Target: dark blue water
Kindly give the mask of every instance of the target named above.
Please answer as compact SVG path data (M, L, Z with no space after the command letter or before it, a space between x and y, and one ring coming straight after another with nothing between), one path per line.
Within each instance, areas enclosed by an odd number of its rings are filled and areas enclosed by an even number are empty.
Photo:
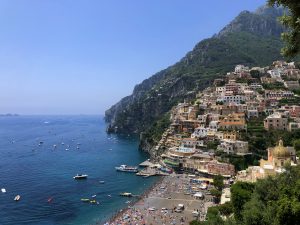
M136 165L146 159L147 155L137 150L138 142L137 137L110 135L106 134L103 119L99 116L21 116L17 117L0 117L0 188L6 188L7 193L0 193L0 224L37 224L41 225L64 224L93 224L99 221L103 222L117 210L126 206L127 200L117 195L124 191L140 194L153 183L155 179L145 179L131 174L115 172L114 167L121 164ZM100 205L93 205L81 202L80 198L88 198L96 194ZM90 176L85 181L75 181L72 177L78 173L86 173ZM17 203L13 199L17 194L21 195L21 200ZM40 140L44 143L39 146ZM53 200L48 203L49 197ZM57 145L56 150L52 145ZM99 183L103 180L104 184Z

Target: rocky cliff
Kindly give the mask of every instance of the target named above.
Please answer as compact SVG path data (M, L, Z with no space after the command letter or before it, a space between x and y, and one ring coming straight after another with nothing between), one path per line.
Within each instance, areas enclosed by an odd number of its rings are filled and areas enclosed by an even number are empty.
M196 93L209 85L216 78L233 69L235 65L242 64L250 66L256 65L265 65L269 64L273 61L281 58L280 51L282 44L280 37L283 28L277 21L277 17L283 13L283 9L277 8L260 7L256 12L243 11L229 24L218 33L211 38L207 39L201 41L177 63L159 72L135 86L132 95L125 97L105 112L105 119L110 125L108 130L112 132L129 133L138 133L143 132L149 135L143 135L142 148L147 145L147 149L157 141L149 133L154 133L150 130L156 130L158 122L166 112L168 112L177 102L194 98ZM162 132L164 125L156 132Z

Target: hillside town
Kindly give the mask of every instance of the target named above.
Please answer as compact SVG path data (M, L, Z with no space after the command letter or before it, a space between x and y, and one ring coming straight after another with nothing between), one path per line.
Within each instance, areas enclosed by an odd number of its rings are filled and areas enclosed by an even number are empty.
M147 176L147 172L158 175L166 175L172 173L168 178L163 179L163 183L154 190L150 196L146 197L127 213L126 219L119 218L118 222L139 221L151 221L151 224L161 224L161 222L153 221L151 211L156 211L156 217L171 224L185 224L194 219L202 221L207 219L207 211L209 207L229 202L231 194L230 185L238 181L254 183L258 180L284 172L286 166L296 166L299 160L294 146L286 144L284 140L291 140L291 135L300 128L300 102L299 89L300 71L293 62L275 61L271 66L250 68L243 65L236 65L234 71L228 73L223 77L214 80L213 85L198 93L194 101L186 101L178 104L171 110L170 117L171 123L162 135L161 139L152 152L151 158L155 163L147 161L140 165L147 168L136 175ZM185 210L180 210L181 215L175 212L178 204L188 206ZM171 207L175 210L166 214L165 209L161 213L155 210L160 207L163 209ZM175 191L166 191L166 188L176 186L179 181L181 187ZM222 177L222 183L218 189L215 178ZM268 135L277 138L270 145ZM136 220L138 211L142 215L140 220ZM194 203L193 210L190 204ZM168 179L169 184L165 185Z
M186 102L180 103L172 109L170 127L164 133L155 150L155 157L160 156L162 164L175 170L192 172L196 174L207 175L221 175L225 177L232 177L236 175L238 180L255 181L268 175L283 171L283 167L287 162L292 165L296 165L297 161L295 149L291 146L284 146L283 140L277 140L277 146L269 146L265 151L266 159L262 158L257 166L251 166L245 170L239 171L231 164L223 160L220 156L244 156L253 154L248 142L246 135L249 129L249 124L252 120L259 121L264 131L274 130L292 132L300 127L300 99L297 93L299 89L300 70L295 68L295 64L282 61L275 61L270 67L256 67L250 68L243 65L237 65L233 72L228 72L224 78L215 79L213 85L198 93L197 98L192 102Z
M255 181L268 175L283 171L283 167L287 162L292 165L297 165L297 159L294 147L285 145L282 140L277 139L277 146L269 146L265 151L265 158L260 159L259 165L252 166L242 171L237 171L233 165L219 156L244 156L253 154L247 139L247 133L249 129L249 124L252 120L260 122L262 127L266 132L273 130L292 132L300 127L300 97L296 94L299 89L300 70L296 68L294 62L275 61L270 67L256 67L250 68L243 65L237 65L233 72L228 72L223 78L215 79L213 85L198 93L195 101L180 103L171 110L171 125L164 133L155 150L155 157L160 156L162 164L175 170L191 172L203 175L221 175L225 177L232 177L237 175L237 179Z

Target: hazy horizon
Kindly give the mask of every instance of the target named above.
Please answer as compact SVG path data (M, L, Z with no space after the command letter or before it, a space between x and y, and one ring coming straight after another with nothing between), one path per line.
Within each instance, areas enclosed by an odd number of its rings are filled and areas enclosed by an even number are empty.
M201 40L210 37L221 29L243 10L253 11L266 2L261 0L247 1L231 0L214 0L205 2L194 0L189 1L171 0L161 1L157 0L149 1L117 1L113 0L101 1L92 0L87 2L66 0L62 1L37 1L4 0L0 2L1 18L0 22L2 30L0 37L1 50L0 55L0 99L1 103L0 114L13 113L25 115L103 115L105 110L122 98L131 94L134 86L155 73L177 62Z

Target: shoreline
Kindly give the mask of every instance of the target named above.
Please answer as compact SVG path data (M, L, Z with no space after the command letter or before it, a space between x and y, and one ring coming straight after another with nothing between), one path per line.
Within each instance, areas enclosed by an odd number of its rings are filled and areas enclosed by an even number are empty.
M215 204L209 190L211 186L206 190L201 190L203 197L201 198L194 197L195 191L200 192L200 186L191 182L187 174L170 174L172 175L162 177L149 188L137 199L126 208L120 210L104 223L104 225L124 225L137 224L144 225L148 224L152 225L171 224L179 224L184 225L193 220L198 220L202 221L205 220L207 209ZM181 210L178 210L178 207L183 207Z
M110 224L113 223L129 210L140 202L145 200L152 191L158 186L162 183L165 178L165 176L160 176L162 177L159 177L157 181L156 181L149 187L143 192L143 194L137 197L134 197L134 200L129 203L126 208L123 208L119 210L110 217L104 224ZM99 225L104 223L102 223L100 222L99 224L97 221L96 225Z

